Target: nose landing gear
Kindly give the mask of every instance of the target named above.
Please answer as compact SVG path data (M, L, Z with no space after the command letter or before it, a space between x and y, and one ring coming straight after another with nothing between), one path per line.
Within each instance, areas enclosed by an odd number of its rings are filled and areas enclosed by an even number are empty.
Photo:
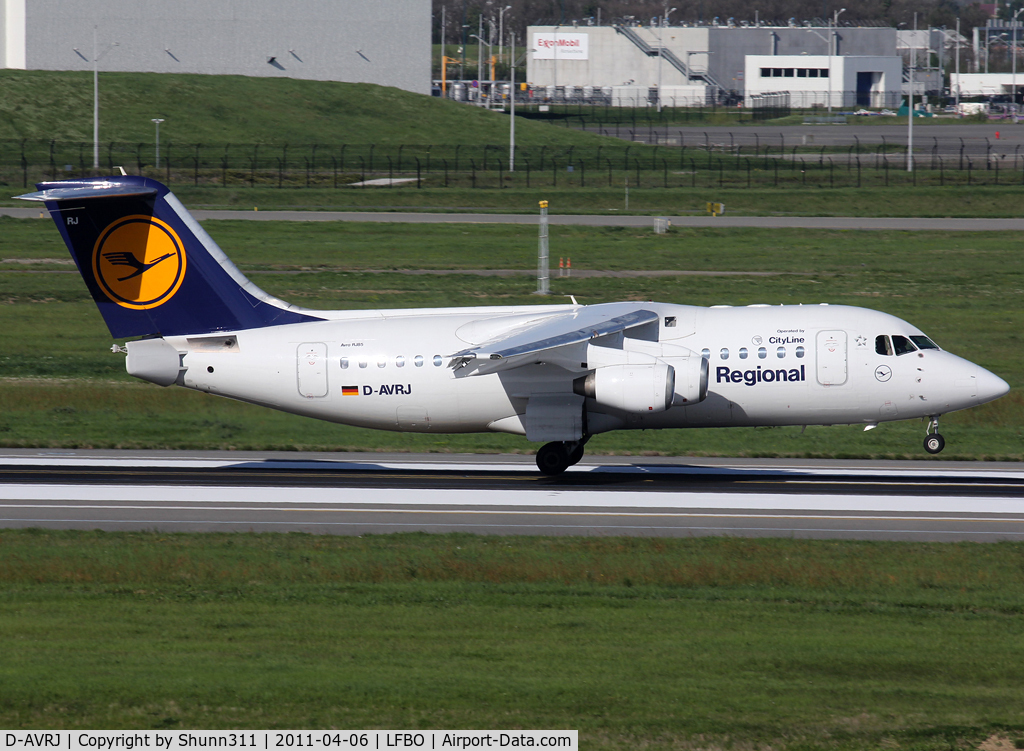
M554 442L546 444L538 451L536 458L538 468L544 475L556 476L562 473L570 466L574 465L580 461L584 454L584 447L590 436L586 436L579 441L569 442Z
M927 452L931 454L938 454L943 450L945 443L944 439L938 432L938 426L939 416L935 415L930 418L924 443L924 447Z

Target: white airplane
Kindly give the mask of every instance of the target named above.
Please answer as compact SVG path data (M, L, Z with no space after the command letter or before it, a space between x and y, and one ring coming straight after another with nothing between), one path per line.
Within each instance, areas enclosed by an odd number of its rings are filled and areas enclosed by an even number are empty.
M127 373L162 386L179 386L329 421L376 429L428 433L505 432L546 444L536 454L540 472L555 476L580 460L589 437L611 430L746 426L862 424L866 430L888 421L928 417L925 451L938 454L945 444L937 429L940 415L986 403L1008 393L1008 383L982 367L942 350L918 328L889 314L855 307L824 305L693 306L651 302L322 312L293 306L260 290L239 271L166 186L145 177L118 176L44 183L21 199L45 202L114 338L126 339Z

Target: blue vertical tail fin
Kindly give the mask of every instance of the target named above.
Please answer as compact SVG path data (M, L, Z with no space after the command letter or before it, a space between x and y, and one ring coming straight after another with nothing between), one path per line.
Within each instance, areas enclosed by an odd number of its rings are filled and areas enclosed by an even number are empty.
M168 336L238 330L318 320L316 313L292 306L260 290L241 273L165 185L146 177L116 176L36 184L39 191L17 197L45 203L112 335L116 338L143 336Z

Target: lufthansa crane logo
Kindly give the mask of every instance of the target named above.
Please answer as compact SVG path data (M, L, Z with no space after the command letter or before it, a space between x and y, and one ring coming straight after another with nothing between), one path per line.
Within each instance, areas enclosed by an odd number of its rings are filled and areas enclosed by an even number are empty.
M104 229L95 243L92 259L92 268L96 281L107 297L122 307L139 310L154 308L168 301L177 291L183 280L186 267L186 254L181 240L169 225L151 216L131 215L117 220Z

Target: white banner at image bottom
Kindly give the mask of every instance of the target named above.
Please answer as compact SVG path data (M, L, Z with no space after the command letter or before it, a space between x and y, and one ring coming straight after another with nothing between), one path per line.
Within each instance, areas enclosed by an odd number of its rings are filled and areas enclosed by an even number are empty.
M141 749L176 751L188 749L235 749L239 751L316 751L359 750L374 751L431 749L466 751L473 749L557 749L568 751L578 751L578 730L319 730L246 730L242 731L194 730L46 731L4 730L0 736L0 751L134 751Z

